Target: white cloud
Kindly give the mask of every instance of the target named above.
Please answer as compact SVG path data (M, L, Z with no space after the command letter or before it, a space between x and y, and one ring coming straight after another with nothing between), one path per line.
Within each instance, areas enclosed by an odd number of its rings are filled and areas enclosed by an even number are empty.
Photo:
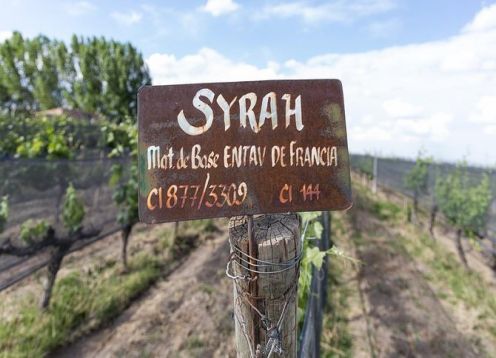
M484 96L480 98L475 107L475 111L471 114L470 119L472 121L478 123L496 124L496 95L490 96ZM494 91L496 93L496 87Z
M206 4L200 9L207 12L214 16L218 16L223 15L234 12L239 8L238 4L232 0L208 0Z
M325 54L313 57L305 61L290 60L280 63L271 63L261 66L233 60L211 49L205 48L191 55L178 58L169 54L153 54L147 60L155 84L289 78L339 78L343 83L350 150L354 152L372 151L414 157L421 146L434 151L429 154L451 160L458 160L468 152L472 155L466 160L484 162L488 160L496 161L494 148L496 129L496 28L488 28L482 31L466 31L466 26L459 34L444 40L394 47L354 54ZM481 10L495 16L495 6ZM480 14L470 23L475 23Z
M484 132L489 135L496 135L496 125L491 125L484 127Z
M64 8L66 12L70 15L75 16L83 15L91 12L97 9L97 7L93 4L87 1L76 1L78 2L73 2L64 4Z
M261 68L242 62L238 62L230 60L214 50L208 48L204 48L199 50L197 54L185 56L181 58L177 58L173 55L167 54L153 54L146 61L151 71L154 84L171 84L197 82L234 81L250 80L254 78L261 79L268 79L278 77L277 72L278 68L276 64L270 63L265 68Z
M0 31L0 42L3 42L8 39L13 35L13 32L11 31Z
M353 127L353 135L355 139L362 141L384 141L391 140L392 138L391 132L387 129L375 127L371 128L364 126L358 126Z
M441 113L435 113L427 117L419 117L412 119L399 119L390 130L391 133L399 135L401 137L416 138L421 137L436 141L440 141L445 139L450 135L449 124L453 118L452 114L445 113L439 112Z
M405 101L397 99L390 99L383 102L383 107L387 114L392 117L397 118L405 118L417 116L422 112L422 108L419 106L415 106Z
M470 23L466 25L463 29L466 32L484 31L496 28L496 8L495 4L490 6L487 6L480 11Z
M475 123L479 123L483 125L483 130L486 134L491 135L496 134L496 88L494 91L495 95L484 96L476 103L474 111L469 115L469 120ZM495 140L496 143L496 137Z
M359 17L369 16L374 14L383 13L393 9L396 5L394 0L352 0L348 1L338 0L315 5L305 1L283 2L277 4L273 4L263 7L261 11L254 16L258 19L266 19L276 17L301 17L306 23L314 23L322 21L337 22L350 22Z
M132 25L136 24L140 22L142 18L142 14L139 12L132 10L134 11L126 12L113 12L111 13L111 17L119 23L123 25L129 26Z

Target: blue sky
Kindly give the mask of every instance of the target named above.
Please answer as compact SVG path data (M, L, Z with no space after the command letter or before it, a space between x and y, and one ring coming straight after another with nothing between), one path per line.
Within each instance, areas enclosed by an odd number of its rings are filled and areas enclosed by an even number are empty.
M187 1L137 1L123 0L115 1L95 0L75 1L3 0L0 16L0 31L17 30L31 37L40 33L66 40L74 33L91 36L100 35L131 42L140 48L146 56L156 52L166 52L181 56L194 52L203 47L212 48L233 59L249 61L258 65L270 60L279 61L290 59L303 60L325 52L352 53L405 44L437 40L453 35L479 11L485 2L470 0L416 0L286 1L211 1L220 4L216 7L205 7L207 0Z
M348 0L308 1L302 0L272 1L209 0L187 1L110 1L100 0L68 1L2 0L0 16L0 42L16 29L29 37L40 33L67 41L71 34L104 36L133 43L142 51L150 68L154 82L160 84L209 81L271 79L278 78L339 78L344 82L350 151L414 157L421 148L438 159L454 161L464 158L474 163L496 166L496 1L449 0Z

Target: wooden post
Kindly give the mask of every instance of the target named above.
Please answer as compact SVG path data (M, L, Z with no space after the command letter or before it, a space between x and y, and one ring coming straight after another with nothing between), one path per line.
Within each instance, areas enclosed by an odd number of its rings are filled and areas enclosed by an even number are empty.
M373 187L372 189L374 194L378 193L377 192L377 181L378 169L377 156L374 156L373 161Z
M496 239L492 239L492 248L493 264L493 270L496 271Z
M256 218L248 217L247 220L231 219L229 234L232 254L229 266L230 274L234 279L234 304L236 349L238 358L270 357L296 357L297 341L297 323L296 319L297 289L301 249L299 217L295 214L275 214L273 215L263 215Z

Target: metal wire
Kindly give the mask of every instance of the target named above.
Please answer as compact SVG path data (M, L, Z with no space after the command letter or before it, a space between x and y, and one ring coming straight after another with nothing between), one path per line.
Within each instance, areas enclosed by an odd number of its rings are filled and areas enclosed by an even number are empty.
M258 253L263 256L254 257L241 249L240 242L247 243L247 220L243 217L231 218L229 241L231 248L231 254L226 265L226 275L234 281L236 295L235 316L238 321L242 315L242 308L251 310L260 322L260 327L265 333L265 338L258 345L254 340L250 340L249 328L244 321L239 321L238 326L241 330L250 351L250 357L263 358L271 357L274 353L283 354L282 340L285 333L283 328L290 329L284 324L290 302L294 302L297 288L299 273L299 267L302 257L302 253L298 248L301 244L301 238L299 233L295 233L294 228L288 227L280 215L268 215L254 221L253 230L257 244L265 239L265 244L258 249L263 247L263 251ZM260 280L264 277L271 277L272 281L278 275L292 275L290 270L294 270L294 275L289 283L289 287L283 292L274 291L271 285L264 286L266 291L264 297L252 294L249 288L255 280ZM286 260L282 261L274 256L274 246L279 238L290 238L294 238L294 244L290 245L286 255L290 257ZM294 250L294 255L289 254ZM283 306L282 310L277 305ZM277 317L272 316L277 312Z

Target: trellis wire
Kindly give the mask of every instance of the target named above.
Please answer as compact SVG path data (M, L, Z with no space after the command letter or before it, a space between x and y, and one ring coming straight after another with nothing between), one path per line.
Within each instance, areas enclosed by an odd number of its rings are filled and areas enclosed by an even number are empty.
M0 159L0 197L7 195L9 204L9 215L5 232L0 235L0 243L8 236L16 237L21 224L27 220L45 220L55 227L57 231L64 231L63 225L58 218L62 210L63 196L68 185L72 183L83 201L85 208L85 215L83 226L85 230L101 232L98 236L83 243L77 243L71 251L75 251L106 236L116 232L120 229L116 219L117 211L112 195L114 189L108 186L111 173L111 169L114 164L123 164L124 169L128 167L129 157L109 159L99 154L77 159L60 159L56 160L38 159ZM44 267L47 261L46 252L41 252L33 257L19 258L6 255L0 255L0 291L8 287Z
M264 242L272 247L273 241L290 237L294 237L294 255L283 262L270 261L259 257L254 257L244 252L238 245L248 240L246 226L247 221L245 217L231 218L229 240L231 248L231 254L226 267L226 275L234 281L236 293L236 298L234 310L235 316L244 336L252 358L259 357L269 358L275 353L284 354L282 343L284 331L282 326L290 325L289 321L284 324L288 306L290 301L296 301L296 293L298 282L299 265L302 257L298 250L301 246L299 235L295 236L291 229L285 225L285 217L276 215L263 217L259 222L257 230L252 230L257 242ZM282 292L275 293L269 283L264 297L254 296L250 290L250 283L264 276L282 275L291 269L295 270L294 276ZM265 346L262 341L255 347L256 338L252 337L242 316L242 305L255 312L261 323L261 327L265 332ZM268 310L268 307L276 307L277 302L283 307L277 317L269 317L274 315L274 311ZM282 283L284 276L279 276ZM259 305L262 299L264 304ZM234 266L238 270L233 270Z
M408 197L413 198L413 192L405 186L404 179L406 175L415 165L415 161L396 158L384 158L376 157L377 169L377 177L374 179L379 186L398 192ZM479 182L484 174L488 174L490 179L490 183L493 196L488 215L486 239L490 242L496 242L496 170L488 168L472 167L467 168L469 179L475 183ZM442 177L455 170L456 165L447 163L434 163L429 166L429 175L427 192L420 195L418 199L420 208L428 212L430 211L435 201L435 184L438 177ZM370 155L353 154L351 157L351 165L353 169L370 174L372 170L374 161L374 157ZM494 253L494 250L483 240L481 244L482 249L488 254Z
M298 338L298 357L303 358L320 357L320 340L322 329L322 323L327 294L326 290L328 274L327 270L328 268L327 259L325 257L323 267L319 270L313 268L308 302L305 311L303 326ZM237 276L232 274L230 270L230 263L234 257L241 258L244 263L249 264L248 259L254 259L257 265L262 267L271 266L281 266L285 269L295 267L301 260L301 254L285 262L273 264L267 261L249 257L244 252L236 256L232 254L226 268L226 272L231 279L249 281L251 278L249 274ZM280 353L282 351L276 349L277 345L280 341L280 328L284 315L283 311L276 325L277 329L272 331L273 337L268 333L269 341L263 351L258 353L265 357L269 357L276 351ZM317 239L317 244L321 250L327 250L331 248L330 231L330 217L329 212L323 212L321 219L324 229L321 237ZM238 312L235 306L235 315L243 330L243 335L247 341L250 335L246 331L246 323ZM266 326L271 324L266 322L266 317L255 307L251 306L257 313ZM308 225L308 221L304 226L300 241L305 240ZM257 353L255 349L249 345L252 358L255 357ZM289 292L296 288L297 282L295 280L295 285L291 286ZM233 253L238 253L237 246L231 249ZM240 218L240 224L244 223L244 218ZM244 269L249 272L250 268L243 266ZM255 272L264 274L265 272L254 270ZM239 300L244 295L238 295ZM286 299L285 309L288 301ZM231 243L231 247L236 246ZM239 289L238 284L235 289ZM282 271L278 269L274 271ZM252 304L247 301L250 306Z

